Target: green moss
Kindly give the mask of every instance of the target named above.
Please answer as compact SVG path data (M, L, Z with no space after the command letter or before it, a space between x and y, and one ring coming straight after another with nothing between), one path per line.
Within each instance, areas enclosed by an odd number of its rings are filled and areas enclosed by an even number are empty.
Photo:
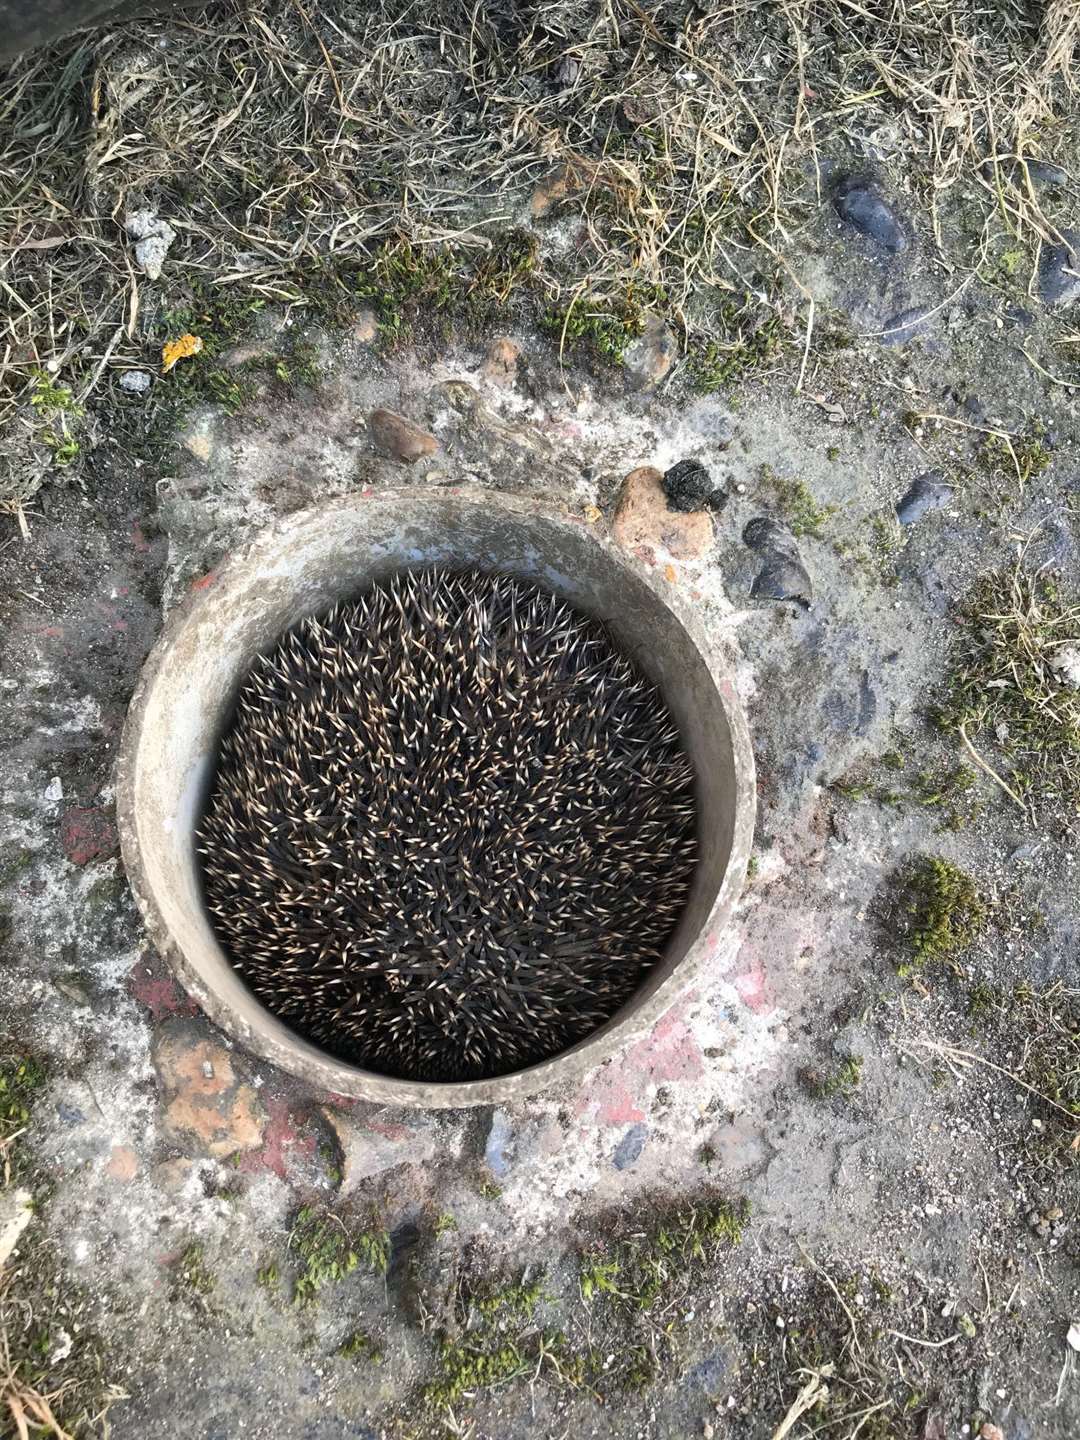
M0 854L0 884L9 884L14 882L30 868L34 858L34 852L26 847L11 846Z
M666 302L665 292L654 286L632 283L621 294L587 294L575 297L569 307L552 307L540 317L541 327L554 337L561 346L581 347L604 361L617 365L622 364L629 345L643 333L650 310L663 308Z
M537 1376L549 1374L575 1384L575 1362L564 1336L537 1323L535 1310L544 1297L541 1279L528 1281L523 1276L517 1282L498 1288L468 1292L458 1297L464 1318L460 1334L441 1336L435 1375L422 1391L423 1404L435 1412L448 1411L482 1391L505 1385L526 1374Z
M204 1297L210 1294L216 1286L216 1278L207 1264L203 1244L194 1241L185 1250L176 1263L174 1274L178 1287L192 1294Z
M733 386L751 374L765 367L779 352L783 338L782 322L774 309L764 307L753 297L747 294L740 297L729 297L718 309L711 328L716 332L709 340L691 342L687 355L687 371L692 387L699 393L713 393Z
M809 535L820 538L822 528L837 512L838 506L820 506L806 484L801 479L781 477L769 464L763 464L760 468L761 483L772 492L783 511L788 524L797 538Z
M908 917L908 932L915 963L922 964L928 961L949 961L974 941L985 926L987 914L986 907L972 879L951 862L936 856L922 856L912 866L902 888L902 906Z
M822 1099L837 1097L850 1098L861 1085L863 1060L861 1056L849 1055L840 1060L827 1074L814 1069L806 1069L801 1074L801 1078L808 1091L817 1098Z
M492 1181L484 1181L478 1185L478 1192L482 1198L489 1200L498 1200L502 1195L502 1187Z
M1022 490L1030 480L1045 471L1051 463L1052 455L1045 443L1046 426L1036 418L1023 433L1007 438L994 434L987 435L976 451L976 464L986 478L999 482L1011 489L1018 484Z
M383 1351L367 1332L358 1329L349 1335L339 1348L338 1355L354 1361L380 1365L384 1358Z
M1074 805L1080 797L1080 692L1066 684L1054 663L1065 646L1080 646L1080 602L1064 594L1052 578L1042 573L1032 575L1019 568L982 577L961 609L959 632L945 695L935 717L946 731L963 731L969 739L998 750L1010 786L1018 795L1046 801L1061 800Z
M447 1212L443 1212L436 1219L433 1229L436 1237L457 1230L458 1226L456 1218L451 1214Z
M47 1073L42 1063L34 1057L26 1056L0 1063L0 1141L7 1141L10 1136L23 1128L29 1123L33 1105L47 1078Z
M1002 1005L1002 996L998 987L984 982L976 982L968 991L968 1015L973 1019L983 1019L996 1013Z
M272 1293L276 1293L280 1286L280 1273L276 1262L270 1261L256 1272L256 1283L262 1288Z
M840 459L841 451L839 446L835 445L830 445L826 451L826 457L831 462L835 462Z
M391 1245L388 1231L378 1226L354 1234L337 1215L321 1214L306 1206L299 1211L290 1240L290 1250L297 1260L298 1270L293 1289L293 1304L303 1307L314 1303L322 1289L343 1279L356 1270L362 1261L375 1272L385 1274L389 1264Z

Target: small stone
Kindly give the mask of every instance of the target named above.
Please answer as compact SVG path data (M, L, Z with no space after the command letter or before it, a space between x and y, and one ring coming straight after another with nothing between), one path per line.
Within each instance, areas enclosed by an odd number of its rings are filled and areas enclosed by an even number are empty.
M581 72L581 61L573 55L567 54L560 58L555 70L555 82L561 89L570 88L577 80Z
M667 325L657 317L651 317L646 323L643 333L628 347L624 359L624 367L629 384L633 390L644 390L653 388L667 376L677 356L678 346L676 338Z
M130 370L122 373L119 380L120 388L129 394L145 394L150 390L152 377L149 372L142 370Z
M507 337L499 337L492 341L488 348L482 368L482 374L489 382L505 386L513 385L517 377L520 348L515 342Z
M614 1167L620 1171L631 1168L641 1155L648 1132L648 1126L642 1122L631 1127L623 1137L616 1149L613 1158Z
M1038 289L1040 297L1045 304L1070 304L1080 298L1080 232L1073 230L1061 230L1063 243L1043 245L1040 255L1038 270Z
M125 1183L131 1181L135 1176L138 1170L138 1161L134 1151L129 1146L113 1145L110 1159L106 1166L106 1174L112 1179Z
M336 1136L342 1159L340 1194L345 1196L364 1180L404 1165L426 1165L435 1158L437 1132L433 1124L420 1121L399 1122L389 1111L361 1116L325 1107L320 1111ZM446 1155L447 1146L439 1145L440 1156Z
M700 511L688 514L675 513L668 508L661 471L645 465L634 470L624 480L612 523L612 533L617 542L633 554L642 547L661 546L675 559L690 560L703 556L713 543L713 522L709 513Z
M805 610L811 607L813 596L811 580L800 560L776 554L768 556L751 586L750 598L780 601L792 601Z
M377 339L379 329L377 317L374 311L365 307L359 311L350 328L349 333L352 339L359 344L368 345Z
M530 208L533 219L538 220L547 216L550 211L578 190L580 186L573 171L567 166L561 166L539 183L533 193Z
M787 525L770 516L754 517L744 528L742 539L747 546L761 555L762 565L751 587L751 598L793 602L806 609L810 608L813 597L812 582L802 562L796 538Z
M141 210L128 216L125 223L127 234L137 242L135 246L135 258L149 280L157 280L160 276L167 253L176 236L171 226L150 210Z
M181 1157L160 1163L153 1167L152 1178L159 1188L171 1195L177 1195L181 1193L191 1178L196 1168L196 1162L190 1158Z
M894 208L881 192L875 182L865 177L849 176L841 180L833 193L833 204L842 220L892 254L903 252L908 244L907 234Z
M1075 689L1080 689L1080 646L1072 645L1065 645L1051 652L1050 657L1050 663L1068 685Z
M704 1440L713 1440L714 1432L714 1428L710 1422L706 1420L703 1424L703 1434Z
M0 1270L12 1254L21 1236L33 1217L33 1197L29 1191L20 1188L13 1190L0 1190Z
M221 363L224 368L234 369L255 361L269 359L275 352L269 343L255 341L230 347L221 357Z
M979 1440L1005 1440L1005 1436L1003 1430L998 1426L989 1422L982 1423L979 1433Z
M1034 159L1026 159L1025 162L1028 175L1034 183L1055 186L1064 186L1068 181L1068 172L1062 167L1052 163Z
M895 507L897 518L901 525L907 526L915 523L931 512L942 509L952 501L954 488L946 483L933 471L922 474L915 479Z
M116 829L109 815L104 809L96 807L87 808L73 807L64 814L60 827L60 842L68 860L77 865L84 865L98 859L106 858L114 854L118 847L118 837Z
M51 803L56 803L63 799L63 787L61 778L58 776L53 776L50 781L44 792L43 797L46 802Z
M495 1177L499 1179L505 1178L510 1172L514 1151L514 1134L509 1117L504 1110L497 1109L493 1112L491 1124L485 1144L484 1161Z
M373 440L379 448L392 457L409 464L438 451L438 442L434 437L397 413L378 408L370 416L369 425Z
M1067 1344L1072 1350L1080 1352L1080 1324L1075 1323L1071 1324L1066 1336Z
M154 1050L154 1062L165 1097L164 1130L169 1138L210 1156L220 1157L261 1147L266 1120L254 1088L234 1073L231 1053L216 1040L205 1038L199 1028L183 1023L160 1031ZM212 1067L210 1076L206 1075L205 1065Z
M726 503L728 494L715 484L704 465L696 460L688 459L677 462L665 472L662 482L670 510L687 513L708 509L718 513Z
M1064 1212L1060 1206L1054 1206L1044 1211L1044 1218L1048 1221L1052 1222L1062 1219Z

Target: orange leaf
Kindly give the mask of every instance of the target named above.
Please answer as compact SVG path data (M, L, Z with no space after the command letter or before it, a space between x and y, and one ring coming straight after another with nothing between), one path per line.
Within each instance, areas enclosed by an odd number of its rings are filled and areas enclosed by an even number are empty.
M189 333L181 336L177 339L166 343L163 347L162 354L163 363L162 374L168 373L179 360L198 354L203 348L203 342L201 338Z

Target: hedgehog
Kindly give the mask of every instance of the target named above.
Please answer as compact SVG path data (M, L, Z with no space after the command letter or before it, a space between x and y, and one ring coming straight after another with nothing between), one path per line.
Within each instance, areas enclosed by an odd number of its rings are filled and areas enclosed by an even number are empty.
M534 584L502 574L435 568L404 571L294 626L247 674L221 748L196 840L209 916L229 961L262 1004L295 1032L337 1058L386 1076L442 1084L490 1078L528 1068L575 1045L605 1023L629 1000L661 958L688 899L697 859L694 771L661 693L614 644L605 627Z

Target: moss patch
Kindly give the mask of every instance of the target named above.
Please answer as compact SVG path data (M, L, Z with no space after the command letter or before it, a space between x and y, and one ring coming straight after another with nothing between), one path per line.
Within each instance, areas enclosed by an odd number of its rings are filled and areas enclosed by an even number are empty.
M299 1307L314 1304L322 1289L347 1277L363 1263L376 1273L385 1274L389 1264L391 1244L388 1232L379 1225L362 1230L352 1230L340 1216L329 1213L321 1214L307 1206L298 1212L290 1240L290 1250L298 1266L293 1291L293 1303Z
M1000 753L1009 784L1018 795L1042 801L1062 800L1074 804L1080 799L1080 690L1069 684L1056 664L1065 650L1080 646L1080 604L1050 577L1018 568L988 575L978 583L960 613L961 629L945 700L936 714L944 729L959 731Z
M987 921L987 907L970 876L949 861L937 856L922 856L914 863L902 884L901 908L915 965L933 961L951 961L978 937ZM910 965L902 965L901 974L910 970Z

